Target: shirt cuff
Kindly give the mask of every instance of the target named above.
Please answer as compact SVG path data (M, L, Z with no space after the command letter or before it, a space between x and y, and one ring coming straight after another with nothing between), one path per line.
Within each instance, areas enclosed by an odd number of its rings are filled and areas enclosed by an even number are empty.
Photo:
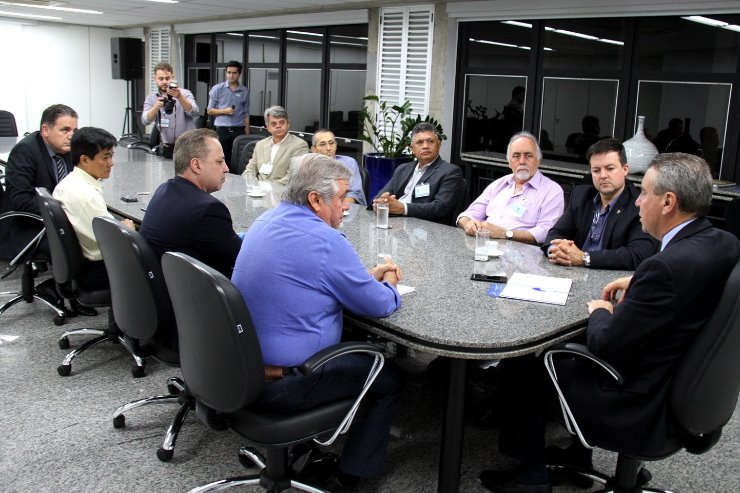
M402 202L404 209L403 216L407 216L408 214L408 204L404 202Z

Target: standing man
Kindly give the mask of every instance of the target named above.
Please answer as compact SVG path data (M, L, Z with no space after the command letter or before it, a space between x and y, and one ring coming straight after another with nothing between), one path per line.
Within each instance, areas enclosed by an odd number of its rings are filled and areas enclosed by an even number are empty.
M588 302L589 318L585 335L588 350L620 371L625 383L618 385L599 368L580 359L564 360L558 363L558 379L570 408L587 440L609 449L646 456L662 456L664 445L677 430L667 409L668 393L673 371L713 313L730 273L740 258L740 242L731 234L713 227L707 218L712 198L712 174L706 162L697 156L681 153L664 153L655 157L644 176L641 193L636 201L643 230L660 242L660 252L642 262L631 277L620 278L604 287L602 300ZM525 373L514 367L502 382L506 386L499 400L503 405L499 447L502 452L520 461L517 471L482 471L480 478L483 485L493 492L551 492L545 463L567 462L577 466L590 467L592 450L583 448L577 441L566 451L555 449L549 454L557 460L546 461L544 435L549 407L543 396L555 394L542 364L528 366L533 370ZM624 432L615 432L615 423Z
M242 175L255 177L260 180L267 180L287 184L290 174L290 165L292 157L303 155L308 152L308 144L301 138L289 133L289 118L285 109L280 106L273 106L265 110L264 116L268 131L272 136L259 141L255 146L253 155Z
M657 252L658 242L643 231L635 202L639 194L636 188L626 179L629 167L624 147L617 139L608 138L600 140L589 147L586 156L590 163L593 185L583 185L575 187L570 194L570 199L564 213L547 235L542 248L551 263L570 266L581 266L602 269L634 270L644 259Z
M162 155L168 159L172 159L175 143L178 137L187 131L196 128L194 119L199 115L199 109L192 93L186 89L180 88L175 78L173 67L169 63L161 62L154 67L154 81L158 87L158 92L147 96L144 103L141 120L144 125L155 124L159 129Z
M352 246L339 229L347 206L344 201L351 176L348 169L334 160L319 154L312 154L297 162L278 205L260 216L247 232L234 269L233 281L245 298L262 350L267 384L256 405L277 413L309 409L318 405L357 396L363 387L373 360L363 355L347 355L330 361L310 377L293 369L320 350L340 342L343 329L343 308L361 316L386 317L400 307L401 299L395 286L401 275L399 267L390 261L367 270ZM325 489L336 491L354 487L361 479L381 475L392 420L402 387L400 370L387 361L363 400L364 418L355 422L349 431L333 484L323 485Z
M114 218L108 211L102 192L101 180L109 178L113 163L114 148L117 144L116 137L101 128L85 127L76 131L71 141L71 150L75 168L58 184L53 193L53 197L60 202L75 232L81 248L83 259L77 280L82 287L88 290L108 289L109 285L107 273L93 229L93 218L100 216ZM72 307L79 313L90 310L92 315L96 310L79 305L76 300L72 300ZM122 223L133 229L135 224L129 219L124 219Z
M468 235L474 236L479 229L489 230L491 238L508 239L530 244L541 244L549 231L563 213L564 201L562 188L552 180L544 176L538 169L542 158L542 154L536 138L530 132L520 132L512 136L507 147L507 158L512 174L502 177L490 184L468 209L458 216L457 223Z
M226 81L216 85L209 91L208 115L215 117L214 122L224 153L227 165L232 173L236 170L237 163L231 163L231 158L233 142L238 135L249 134L249 91L245 86L239 83L239 78L242 71L242 64L237 61L229 61L225 69Z
M411 130L411 150L416 158L415 162L401 164L395 170L393 176L373 200L373 204L389 203L389 214L415 217L431 221L449 224L459 203L464 200L465 186L461 169L457 166L444 161L439 155L441 140L434 125L422 121Z
M140 231L160 259L166 250L185 253L205 263L228 277L231 275L235 260L241 246L241 240L234 230L229 210L224 203L210 194L222 188L228 170L217 134L211 129L197 129L184 133L179 139L174 158L176 176L158 187L147 206Z
M364 206L367 202L363 188L362 179L358 164L355 159L348 156L336 155L337 147L335 136L330 130L324 129L320 129L313 134L312 141L311 152L316 153L320 153L338 161L347 167L352 173L348 192L344 202L351 203L357 203Z
M39 131L34 132L25 137L12 148L7 161L5 183L6 187L1 212L18 211L40 215L35 187L44 187L52 193L56 186L74 167L71 154L71 140L78 124L78 116L75 110L63 104L55 104L45 109L42 113ZM8 256L13 256L26 246L43 227L39 221L30 221L14 220L3 234L2 246L6 247ZM39 249L49 255L48 245L45 238ZM11 221L0 221L1 229Z

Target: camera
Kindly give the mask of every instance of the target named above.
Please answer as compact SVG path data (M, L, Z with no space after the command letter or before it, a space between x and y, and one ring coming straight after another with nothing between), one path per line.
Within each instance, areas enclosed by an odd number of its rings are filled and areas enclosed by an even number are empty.
M167 94L167 98L164 101L164 105L163 109L166 114L170 114L174 111L175 101L173 97ZM179 87L177 80L172 80L169 84L169 89L176 89Z

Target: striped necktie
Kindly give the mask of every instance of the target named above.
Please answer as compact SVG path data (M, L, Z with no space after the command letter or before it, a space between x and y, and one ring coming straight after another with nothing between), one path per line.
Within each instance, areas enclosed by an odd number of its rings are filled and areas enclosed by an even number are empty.
M67 169L66 164L63 157L59 154L55 154L53 157L54 162L55 162L58 181L59 183L67 174Z

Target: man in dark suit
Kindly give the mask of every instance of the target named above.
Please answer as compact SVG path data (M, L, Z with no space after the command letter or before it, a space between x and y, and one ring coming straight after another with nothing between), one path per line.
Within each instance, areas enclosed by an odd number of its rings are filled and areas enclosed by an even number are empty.
M71 108L62 104L55 104L45 109L41 117L40 130L30 134L14 146L9 155L6 168L6 190L2 205L2 212L19 211L40 215L35 187L43 187L52 192L59 181L72 171L73 167L70 150L72 136L77 127L78 114ZM27 221L13 220L4 232L2 244L4 256L15 256L43 227L39 221ZM48 247L45 240L39 248L48 255ZM1 221L0 227L9 222Z
M389 214L415 217L441 223L449 223L465 193L462 171L459 167L442 160L439 155L441 140L434 125L424 122L415 126L411 133L411 149L416 158L415 162L406 163L398 166L390 180L374 199L372 204L389 203Z
M547 235L542 248L551 263L570 266L580 266L602 269L634 270L643 260L656 252L658 244L651 236L643 232L635 202L639 194L635 187L626 179L629 167L623 145L617 139L607 138L594 143L587 151L593 185L576 186L571 193L569 202L563 214Z
M147 240L156 254L160 257L167 251L181 252L192 256L217 270L229 278L241 246L241 240L234 230L230 214L225 204L210 194L220 190L229 171L221 145L215 131L208 129L196 129L183 133L178 139L174 154L176 177L160 185L150 200L139 231Z
M597 368L579 360L563 360L558 365L558 377L569 405L585 437L597 445L640 455L662 455L667 440L675 430L666 405L672 372L714 311L730 272L740 258L740 243L733 235L713 227L707 219L712 195L712 175L704 159L684 153L659 154L650 165L642 182L642 191L637 201L643 230L661 242L660 252L642 262L631 277L620 278L605 287L603 299L588 302L589 317L586 335L588 349L618 369L626 381L620 388ZM526 387L511 380L502 398L510 397L504 413L500 437L500 450L522 462L518 471L482 471L481 481L489 490L497 492L551 492L545 465L544 432L547 406L543 405L543 392L553 391L540 365L537 375L530 375ZM584 465L590 464L590 450L575 444L565 453L559 449L555 456Z

